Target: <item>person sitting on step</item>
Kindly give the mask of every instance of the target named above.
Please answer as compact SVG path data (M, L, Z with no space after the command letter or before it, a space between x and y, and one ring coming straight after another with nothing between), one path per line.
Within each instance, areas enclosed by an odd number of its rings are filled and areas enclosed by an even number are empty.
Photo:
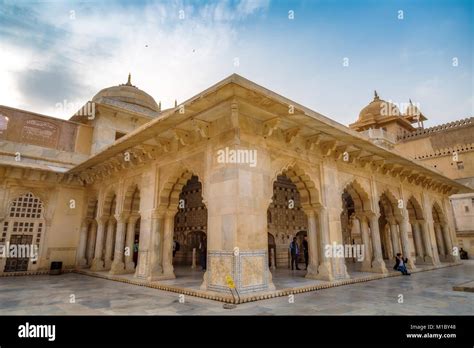
M407 270L406 265L408 261L408 259L403 257L401 253L397 253L396 258L396 263L394 267L394 269L399 271L404 275L410 275Z

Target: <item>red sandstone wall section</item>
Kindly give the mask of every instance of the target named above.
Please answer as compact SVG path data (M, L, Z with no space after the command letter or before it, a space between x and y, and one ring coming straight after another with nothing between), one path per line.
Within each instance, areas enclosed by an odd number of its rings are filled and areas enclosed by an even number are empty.
M0 106L0 140L5 140L20 143L36 145L43 147L56 149L61 151L74 152L79 125L75 123L31 113L24 111Z

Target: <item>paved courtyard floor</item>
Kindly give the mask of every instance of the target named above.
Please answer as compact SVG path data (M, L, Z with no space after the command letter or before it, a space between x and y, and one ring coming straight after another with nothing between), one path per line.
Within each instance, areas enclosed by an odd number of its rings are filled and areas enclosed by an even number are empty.
M190 296L184 297L184 303L180 302L180 294L72 273L55 276L50 275L10 277L0 278L0 315L188 315L397 315L474 315L474 293L468 292L453 291L453 286L474 280L474 261L468 260L462 265L424 272L416 273L410 276L388 278L332 288L294 295L294 303L287 297L280 297L237 305L237 309L224 309L222 303ZM400 295L403 295L403 303L399 303Z

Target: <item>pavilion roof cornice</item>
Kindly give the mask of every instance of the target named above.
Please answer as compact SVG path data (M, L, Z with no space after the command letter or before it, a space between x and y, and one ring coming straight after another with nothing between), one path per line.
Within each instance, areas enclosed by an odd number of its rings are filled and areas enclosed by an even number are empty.
M206 121L201 118L197 119L196 115L204 115L207 108L221 104L233 99L238 100L244 99L245 103L254 105L264 110L269 107L273 109L278 108L281 112L276 112L265 113L270 117L261 116L266 132L270 134L283 123L287 122L288 128L284 129L287 142L292 141L297 136L303 136L310 148L316 144L328 151L333 151L340 146L351 146L350 151L355 154L360 151L359 156L369 156L375 161L389 163L417 172L424 176L430 176L442 183L462 192L471 192L469 188L446 177L423 164L404 156L395 150L390 150L374 144L369 138L335 121L252 82L238 75L234 74L225 79L179 105L175 108L163 111L158 118L154 119L121 138L92 157L67 172L78 174L87 169L108 161L109 158L140 145L147 140L154 138L164 142L168 137L160 138L162 134L171 131L178 140L182 142L184 131L183 126L189 122L193 122L196 129L206 135L205 131ZM293 110L286 116L282 116L287 110ZM245 100L245 93L250 96ZM179 112L184 108L185 112Z

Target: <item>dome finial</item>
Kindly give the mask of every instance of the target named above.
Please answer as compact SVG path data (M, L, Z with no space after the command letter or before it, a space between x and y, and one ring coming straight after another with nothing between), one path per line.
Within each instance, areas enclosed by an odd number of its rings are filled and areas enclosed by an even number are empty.
M374 100L378 100L379 98L379 97L376 90L374 90Z
M131 82L131 73L128 74L128 79L126 84L127 86L131 86L132 85Z
M411 98L409 98L409 102L411 106L412 104L413 106Z

